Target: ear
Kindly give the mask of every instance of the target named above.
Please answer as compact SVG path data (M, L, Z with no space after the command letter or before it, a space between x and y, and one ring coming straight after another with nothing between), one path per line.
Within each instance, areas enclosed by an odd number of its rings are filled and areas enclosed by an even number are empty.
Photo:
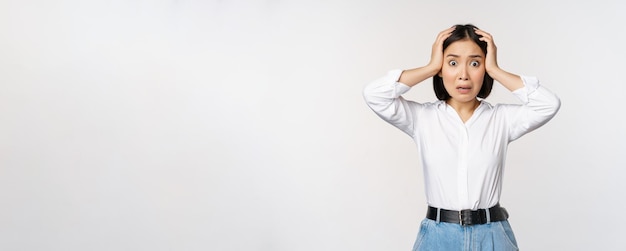
M437 74L438 77L442 77L442 74L441 69Z

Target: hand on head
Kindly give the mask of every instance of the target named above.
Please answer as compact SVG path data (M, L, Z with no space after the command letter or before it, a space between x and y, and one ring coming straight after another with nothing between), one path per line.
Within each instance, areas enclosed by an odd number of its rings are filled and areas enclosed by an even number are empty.
M486 72L488 73L492 72L498 68L497 59L497 48L493 40L493 39L492 35L482 30L475 28L474 30L476 34L482 36L478 39L487 43L487 52L486 56L485 63Z
M443 44L446 39L452 34L456 27L457 26L453 26L451 27L446 29L440 32L437 37L432 47L431 58L429 64L434 70L435 68L437 73L441 70L443 63Z

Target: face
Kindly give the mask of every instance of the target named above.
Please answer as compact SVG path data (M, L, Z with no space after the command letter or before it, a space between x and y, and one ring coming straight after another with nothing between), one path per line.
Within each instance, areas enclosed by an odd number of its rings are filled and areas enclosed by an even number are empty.
M443 52L444 60L441 72L441 76L446 90L451 96L449 102L474 102L482 86L485 73L485 68L484 63L485 59L485 55L479 46L471 40L467 39L454 42L447 47Z

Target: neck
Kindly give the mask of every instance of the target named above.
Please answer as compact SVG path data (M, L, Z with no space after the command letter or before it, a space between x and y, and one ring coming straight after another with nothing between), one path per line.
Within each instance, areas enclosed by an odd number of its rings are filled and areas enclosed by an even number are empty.
M472 116L476 108L480 105L480 100L479 102L476 98L470 101L464 102L460 102L450 99L446 101L447 104L454 108L457 113L461 119L464 123L468 121Z
M480 105L480 101L477 100L479 99L474 99L470 101L462 102L456 101L458 100L449 99L445 102L449 105L454 108L457 112L462 113L466 113L468 112L473 113L474 110Z

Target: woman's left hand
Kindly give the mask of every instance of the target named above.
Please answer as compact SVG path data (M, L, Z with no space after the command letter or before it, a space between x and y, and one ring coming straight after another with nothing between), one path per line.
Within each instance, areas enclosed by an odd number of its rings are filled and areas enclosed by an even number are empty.
M487 73L492 78L500 83L504 86L511 91L514 91L525 86L520 76L507 72L500 68L497 63L497 49L490 34L484 31L475 28L475 33L483 37L478 39L487 43L487 52L485 62L485 69Z
M478 39L487 43L487 52L485 62L485 68L488 74L489 73L496 71L499 67L497 63L497 49L495 44L493 41L493 37L488 33L479 29L475 29L475 33L483 37Z

